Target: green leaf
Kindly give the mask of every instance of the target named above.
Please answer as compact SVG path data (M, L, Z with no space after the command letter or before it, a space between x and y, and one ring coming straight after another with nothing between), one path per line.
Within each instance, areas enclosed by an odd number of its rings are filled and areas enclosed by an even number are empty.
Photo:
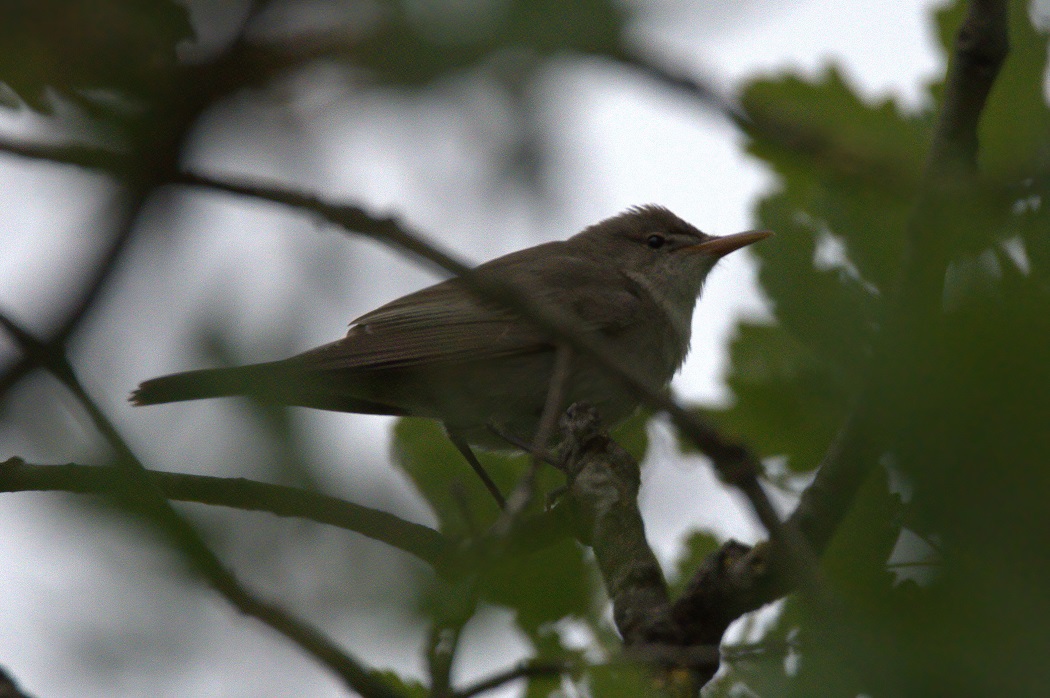
M404 679L392 671L372 671L373 676L387 684L395 693L406 698L427 698L430 694L429 688L416 681Z
M615 54L628 16L621 4L602 0L490 0L458 6L437 0L388 2L375 24L347 50L346 57L355 67L367 69L378 82L410 86L421 86L441 77L501 58L525 58L527 62L561 53Z
M499 510L494 500L464 458L452 444L441 426L433 420L417 418L402 418L394 427L393 462L409 477L434 511L445 533L465 535L481 531L496 518ZM506 496L529 468L529 458L521 453L511 454L474 450L489 475ZM611 436L641 462L648 446L647 425L651 413L640 411L612 431ZM541 496L535 498L530 511L536 511L545 504L543 494L553 492L565 484L564 476L553 468L543 464L537 476L537 486Z
M841 424L852 394L856 389L856 378L834 370L780 326L743 324L739 326L731 348L731 371L727 383L734 397L732 406L719 410L705 410L705 414L714 418L727 434L744 439L763 456L781 455L788 457L788 467L796 471L806 471L816 467Z
M610 437L621 446L640 464L644 463L649 443L647 427L652 417L652 411L645 409L640 409L623 423L610 430Z
M674 599L681 595L686 586L697 571L708 555L718 550L720 546L718 539L710 532L703 530L695 530L684 540L684 549L675 565L676 571L669 583L670 598Z
M466 535L484 530L500 512L496 503L464 458L452 444L440 425L433 420L417 418L404 418L397 421L394 429L393 458L395 463L412 481L431 507L439 520L441 531L451 534ZM509 493L515 484L528 468L528 459L521 455L508 455L478 451L476 454L489 475L504 494ZM564 482L563 477L551 468L542 468L539 479L541 490L550 490Z
M554 545L532 554L509 555L497 560L492 560L481 569L479 585L481 597L492 603L508 607L517 613L516 622L528 636L535 637L545 625L569 617L583 617L593 603L595 591L590 583L593 578L590 561L584 548L573 540L562 540Z
M753 118L764 126L749 146L750 152L768 162L782 178L782 190L773 197L782 203L775 211L760 206L762 224L778 231L777 243L785 232L833 235L844 243L849 260L862 279L884 293L892 285L902 250L903 231L921 176L931 123L929 116L905 116L892 100L866 105L850 88L838 70L831 66L813 82L789 76L752 82L745 88L741 101ZM768 244L754 248L765 263L781 255ZM809 295L808 300L822 302L822 297ZM771 273L782 275L778 268Z
M34 110L49 112L51 105L46 98L46 89L51 88L81 102L88 101L83 90L105 90L133 97L142 97L153 93L159 83L166 84L170 80L165 74L177 65L176 44L194 36L186 7L169 0L6 0L0 13L0 79Z

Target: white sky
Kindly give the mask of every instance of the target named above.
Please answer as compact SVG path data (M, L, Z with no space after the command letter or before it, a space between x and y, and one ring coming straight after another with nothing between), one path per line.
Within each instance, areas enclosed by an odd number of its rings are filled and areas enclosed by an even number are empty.
M400 100L349 105L320 88L298 101L303 140L292 154L258 153L254 148L268 128L284 128L260 108L263 125L246 132L240 146L207 155L209 164L224 170L257 172L405 215L406 220L476 262L546 239L565 238L583 226L639 203L660 202L709 233L724 234L752 227L751 205L772 181L759 164L743 155L735 131L693 102L595 62L577 62L546 80L544 118L550 125L554 191L548 202L491 195L491 164L474 161L472 141L492 138L506 112L498 104L448 85L426 106ZM131 537L110 533L107 520L79 521L45 495L4 495L0 501L0 658L31 694L42 696L343 695L328 675L277 637L200 591L201 607L185 611L215 632L192 651L173 646L181 661L176 675L120 672L120 658L83 657L83 647L68 638L68 627L97 627L129 598L140 598L142 579L152 580L157 598L179 598L184 584L161 573L172 565L167 555ZM222 295L248 352L291 304L300 303L304 334L316 344L339 337L350 318L435 278L377 245L346 241L269 206L227 206L210 198L182 215L182 225L201 227L200 235L163 252L170 264L151 275L122 279L118 291L150 299L177 298L185 315ZM924 82L942 69L927 22L928 1L908 0L689 3L670 0L645 4L655 10L633 33L640 46L733 86L745 76L788 69L815 75L830 59L842 64L854 85L870 98L892 95L916 105ZM193 367L177 335L185 323L175 309L158 307L140 312L102 313L83 342L83 376L149 461L174 470L189 461L205 473L239 448L236 434L208 434L209 421L222 407L199 405L130 412L123 401L126 389L149 375ZM84 267L89 241L81 231L96 211L105 184L76 172L0 155L0 308L29 323L62 298L69 271ZM673 561L681 534L700 525L746 541L760 535L739 500L719 487L703 462L677 458L665 429L658 427L641 499L650 538L663 562ZM726 399L719 381L727 341L736 317L764 313L747 254L735 254L714 271L695 316L693 353L674 387L683 397L710 402ZM386 464L385 419L315 413L306 420L323 459L333 463L328 486L351 497L363 487L402 492L393 506L424 522L429 514ZM352 623L332 633L377 666L413 666L420 670L416 647L397 644L402 627L375 627L368 634ZM496 613L496 625L480 622L468 639L461 681L509 665L511 659L478 650L495 642L494 629L510 621ZM328 256L358 271L335 289L297 289L296 265L335 263ZM0 422L0 456L73 460L83 454L55 454ZM133 621L112 631L174 623L169 604L137 605ZM132 342L135 365L117 364L106 348L115 340ZM150 441L157 428L174 432L174 445ZM66 428L79 429L59 407L54 418ZM133 255L157 255L161 245L138 246ZM109 660L119 685L100 679ZM371 470L366 474L344 468L347 459ZM105 550L96 550L99 539L113 541ZM129 580L129 567L146 576Z

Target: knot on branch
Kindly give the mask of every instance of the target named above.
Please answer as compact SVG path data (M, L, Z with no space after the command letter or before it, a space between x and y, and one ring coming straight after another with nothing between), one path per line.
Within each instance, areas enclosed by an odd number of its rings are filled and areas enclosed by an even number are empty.
M640 471L637 463L629 453L609 437L602 424L597 410L587 403L579 402L570 406L559 420L562 438L557 451L557 459L566 475L569 488L591 488L593 499L601 491L605 497L611 498L607 503L632 503L636 500L640 486Z
M673 604L671 612L672 618L691 644L719 644L726 627L741 614L734 600L743 591L755 587L766 575L768 567L766 563L766 545L759 545L754 548L730 539L720 549L707 557L691 579L681 597Z

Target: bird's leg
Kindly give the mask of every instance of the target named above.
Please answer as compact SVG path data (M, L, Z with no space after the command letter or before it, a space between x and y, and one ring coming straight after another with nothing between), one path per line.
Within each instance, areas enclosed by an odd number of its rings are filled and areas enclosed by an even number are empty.
M531 453L532 445L527 441L504 429L500 426L490 422L487 427L490 432L505 441L510 445L526 453ZM550 451L541 454L541 460L559 470L559 464Z
M505 498L479 461L467 442L455 432L446 428L449 439L470 465L493 497L501 509L505 509L506 505Z

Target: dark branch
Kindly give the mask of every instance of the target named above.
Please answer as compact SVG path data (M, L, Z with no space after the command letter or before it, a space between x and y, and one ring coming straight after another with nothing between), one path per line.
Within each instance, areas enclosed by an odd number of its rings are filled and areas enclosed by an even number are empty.
M453 694L456 698L469 698L501 687L511 682L525 678L558 676L573 671L573 666L567 663L537 662L524 662L513 668L494 675L458 691Z
M147 473L168 499L267 512L280 516L302 518L352 531L412 554L431 565L436 565L449 550L449 542L438 532L426 526L407 521L388 513L315 492L239 478L224 478L155 471ZM0 464L0 492L51 491L104 495L117 487L115 480L120 477L119 471L110 467L72 464L56 465L27 464L19 459L13 458Z
M23 692L13 678L0 667L0 698L31 698L29 695Z
M968 13L957 34L955 50L946 81L943 103L929 153L926 176L933 177L961 170L969 174L976 173L978 146L978 125L990 92L1009 51L1008 20L1008 2L1004 0L971 0Z
M97 169L116 174L127 170L131 158L127 155L99 147L77 143L38 143L26 142L10 139L0 139L0 152L6 153L26 158L42 160L55 164L76 166L91 169Z
M592 547L608 594L613 606L613 618L627 648L650 643L674 643L680 635L670 621L667 588L660 566L645 537L644 525L637 503L640 474L637 461L603 431L596 410L577 402L563 415L561 424L564 440L559 450L568 481L568 493L576 515L578 536L583 543Z

